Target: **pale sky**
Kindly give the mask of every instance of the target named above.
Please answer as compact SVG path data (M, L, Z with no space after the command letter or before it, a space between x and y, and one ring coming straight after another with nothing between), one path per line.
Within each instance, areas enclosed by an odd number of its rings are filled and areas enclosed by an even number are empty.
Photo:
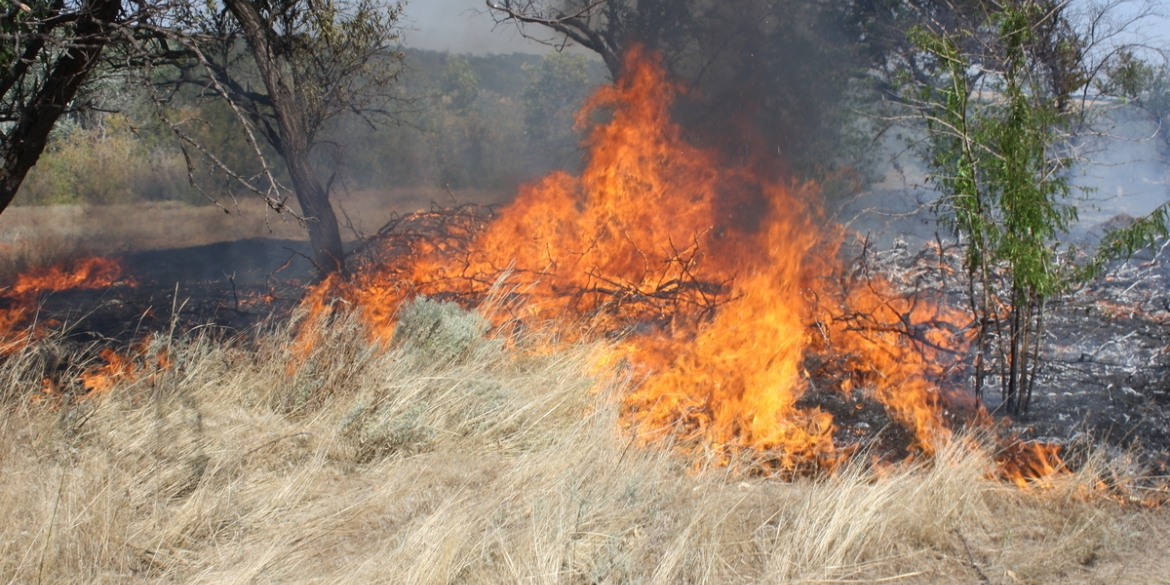
M542 54L553 50L548 46L524 39L512 25L500 26L493 31L494 21L488 13L484 0L408 0L404 12L406 45L416 48L475 54L523 52ZM539 33L538 27L532 27L531 33Z

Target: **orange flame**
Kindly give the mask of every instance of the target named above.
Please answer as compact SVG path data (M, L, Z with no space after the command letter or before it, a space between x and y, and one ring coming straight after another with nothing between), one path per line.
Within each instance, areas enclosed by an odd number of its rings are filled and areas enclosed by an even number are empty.
M1022 489L1035 485L1044 485L1044 481L1054 475L1068 471L1059 455L1062 445L1035 441L1013 441L998 452L995 457L999 477L1016 485Z
M120 384L126 384L140 380L154 381L160 373L171 368L171 361L166 348L151 349L150 339L146 338L136 344L123 354L108 348L101 351L99 355L103 363L93 366L78 376L78 380L86 391L85 397L99 396L108 392Z
M40 294L47 291L106 288L121 283L134 286L134 279L124 276L120 263L115 259L96 257L86 257L71 263L35 268L18 276L17 281L9 288L0 293L0 303L4 308L0 309L0 338L5 340L4 352L10 352L22 347L27 340L13 340L13 333L34 311Z
M748 449L781 471L833 465L841 453L833 440L834 424L830 413L797 405L810 383L802 365L810 350L841 352L856 380L913 432L922 451L929 453L949 438L937 386L929 381L942 370L937 354L963 337L931 331L929 325L955 317L941 308L901 300L879 279L841 295L825 285L838 270L838 230L826 228L819 216L817 187L784 180L762 165L728 164L718 153L689 144L669 113L680 88L669 81L655 59L637 48L628 54L623 78L593 95L576 118L580 128L599 118L584 141L591 155L580 177L558 171L523 189L495 221L482 226L473 219L441 224L440 237L415 237L394 258L365 266L348 281L329 279L310 292L304 305L320 316L335 298L360 309L376 335L389 340L401 301L418 294L480 298L507 268L525 300L522 317L585 325L565 333L571 339L585 330L629 333L615 356L636 363L644 380L625 400L627 426L647 440L666 436L728 456ZM818 320L827 324L816 336L809 325ZM865 324L841 315L867 314ZM813 299L837 299L822 305Z
M132 359L117 353L111 349L105 349L100 352L100 357L106 362L81 374L80 380L84 388L90 393L105 393L114 387L120 379L129 379L134 371L135 365Z
M9 295L19 295L36 294L47 290L92 289L110 287L123 280L121 265L114 259L98 257L87 257L76 261L70 266L59 265L37 268L20 275L10 291Z

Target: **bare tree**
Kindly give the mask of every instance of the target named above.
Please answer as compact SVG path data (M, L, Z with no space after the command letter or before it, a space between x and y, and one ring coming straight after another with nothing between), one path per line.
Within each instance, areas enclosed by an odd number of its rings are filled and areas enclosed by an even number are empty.
M344 272L344 253L337 219L330 202L329 181L322 181L310 158L324 124L342 115L357 115L372 124L389 115L390 87L399 74L402 55L399 51L397 22L402 7L373 0L283 0L275 3L262 0L225 0L222 8L194 2L177 3L168 16L170 27L157 26L150 30L155 49L146 54L166 55L151 64L156 72L146 83L176 88L196 86L202 94L226 100L238 116L249 138L258 133L284 161L311 240L314 261L322 274ZM249 188L265 195L271 207L282 209L284 188L264 161L264 171ZM172 123L183 140L211 158L215 156ZM241 180L245 179L215 159L217 166ZM256 154L263 157L257 145Z
M12 202L21 184L44 150L52 128L63 115L88 106L77 101L81 89L100 62L102 53L114 36L123 7L120 0L83 0L77 3L67 3L63 0L52 0L48 2L6 2L0 22L0 59L6 66L6 71L0 75L0 120L4 129L0 139L0 154L3 158L3 166L0 170L0 213Z
M574 42L598 54L604 61L612 77L616 78L621 72L621 57L629 40L626 33L631 27L628 21L636 12L623 3L606 0L569 0L562 2L550 2L539 0L484 0L498 24L515 23L525 36L556 45L562 45L566 42ZM561 38L534 37L526 29L526 25L535 25L549 29ZM652 4L663 5L661 1L643 3L643 9Z

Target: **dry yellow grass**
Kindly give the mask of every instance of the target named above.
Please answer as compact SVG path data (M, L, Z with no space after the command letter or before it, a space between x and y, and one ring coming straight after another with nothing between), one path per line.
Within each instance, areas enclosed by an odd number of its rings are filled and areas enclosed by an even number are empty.
M153 341L155 351L169 345L173 369L124 384L103 397L64 405L28 400L39 387L40 359L52 349L52 340L4 362L0 447L0 583L879 583L1163 583L1170 573L1166 513L1123 508L1078 497L1091 474L1068 477L1054 490L1022 492L987 479L991 464L982 452L956 446L933 463L877 475L851 466L832 477L786 483L701 465L669 452L641 447L619 432L615 399L629 384L620 371L596 371L600 345L579 345L546 355L479 340L445 356L407 344L385 351L371 345L355 323L341 320L324 328L311 356L291 365L292 333L278 328L249 343L201 339Z

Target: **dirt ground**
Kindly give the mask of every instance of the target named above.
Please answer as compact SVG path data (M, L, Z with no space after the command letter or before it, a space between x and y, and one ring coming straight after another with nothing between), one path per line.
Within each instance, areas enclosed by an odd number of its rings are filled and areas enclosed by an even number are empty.
M61 254L73 248L104 255L135 251L181 248L253 238L307 240L306 230L293 218L277 215L256 199L241 198L237 204L194 206L172 202L154 202L130 205L90 206L75 205L12 207L0 214L0 253L39 249L42 254ZM375 232L395 215L427 208L434 204L449 205L459 203L502 204L511 197L512 192L468 189L455 191L436 188L403 188L391 190L368 190L334 194L333 198L345 240L350 241Z

